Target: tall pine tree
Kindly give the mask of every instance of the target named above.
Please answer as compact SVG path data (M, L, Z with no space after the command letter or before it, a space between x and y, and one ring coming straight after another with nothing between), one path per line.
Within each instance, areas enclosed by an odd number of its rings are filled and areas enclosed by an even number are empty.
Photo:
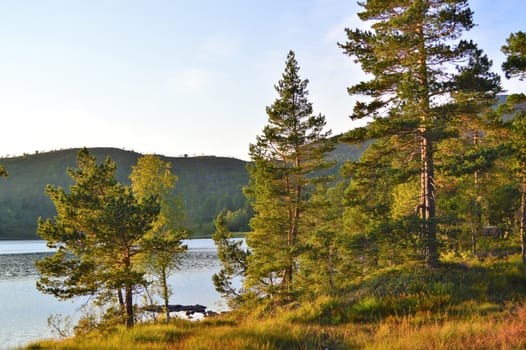
M473 43L459 40L463 31L473 28L472 15L466 0L370 0L360 3L364 10L358 14L361 20L371 22L371 30L347 30L348 41L340 45L346 54L353 56L365 72L373 76L371 80L359 83L349 88L349 93L368 96L369 100L356 103L352 119L373 117L373 121L368 128L355 131L351 138L389 137L393 135L404 135L420 157L420 197L418 210L421 220L421 235L424 257L429 267L437 266L438 260L435 175L433 144L445 121L441 106L455 89L454 65L469 55L475 47Z
M297 290L295 284L301 252L302 241L310 228L309 221L316 213L316 209L309 201L314 182L323 182L323 178L313 175L316 171L326 168L329 164L322 158L332 147L327 140L330 131L324 131L325 119L322 115L313 115L312 105L308 100L307 80L302 80L299 75L299 68L294 52L290 51L287 57L285 69L281 79L275 87L278 97L271 106L267 107L268 123L254 145L250 144L250 155L253 163L249 166L250 182L245 194L250 198L255 214L250 224L253 231L247 235L247 243L252 254L248 258L248 266L246 283L247 287L259 294L269 297L282 297L289 300Z

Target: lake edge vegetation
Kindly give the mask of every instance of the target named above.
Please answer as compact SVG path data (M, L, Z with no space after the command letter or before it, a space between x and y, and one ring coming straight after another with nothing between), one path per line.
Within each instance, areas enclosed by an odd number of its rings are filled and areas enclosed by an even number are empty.
M347 142L374 140L358 161L345 164L339 178L325 175L331 164L323 157L333 146L322 115L314 115L307 97L307 80L301 79L294 51L288 53L282 78L275 87L279 97L267 109L268 123L251 147L250 181L245 190L254 212L246 238L248 251L232 239L222 213L217 217L214 237L224 269L213 277L215 286L236 307L231 313L197 323L175 320L165 325L145 324L134 327L128 312L124 324L110 323L103 330L96 328L79 334L77 339L35 343L27 348L116 348L231 349L468 348L521 348L526 346L526 155L526 95L513 94L495 110L501 90L499 76L491 72L491 62L473 42L462 40L462 32L474 26L467 0L416 0L408 2L367 0L361 3L360 19L372 22L369 30L347 30L348 42L339 45L373 78L350 87L348 92L370 97L356 104L353 118L372 118L368 126L352 130L341 138ZM154 192L142 202L109 180L113 168L109 160L97 166L107 169L106 182L131 209L143 204L144 213L154 213L138 220L133 232L149 232L161 205ZM503 66L507 78L525 78L526 36L520 32L511 34L502 50L509 57ZM40 221L39 230L56 247L61 241L54 237L60 232L51 221ZM141 284L130 275L130 279L110 277L112 292ZM93 223L89 216L72 223L72 237L78 239ZM66 297L51 280L40 281L40 289ZM64 267L54 271L50 260L47 273L61 273L77 261L57 259ZM56 203L67 194L53 189L47 189ZM118 222L101 212L101 222L119 227ZM232 276L245 280L240 289L232 287ZM73 229L87 219L81 230Z

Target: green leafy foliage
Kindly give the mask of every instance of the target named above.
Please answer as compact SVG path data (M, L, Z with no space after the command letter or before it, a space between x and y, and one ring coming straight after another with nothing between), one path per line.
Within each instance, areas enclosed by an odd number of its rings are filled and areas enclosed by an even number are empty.
M168 304L171 293L171 289L168 283L168 278L173 271L178 268L182 253L188 248L182 244L182 240L188 237L184 227L184 213L179 199L175 192L177 177L171 173L170 164L161 160L157 155L146 155L138 159L137 165L133 166L130 178L132 182L131 187L134 194L140 202L147 202L153 198L159 205L160 211L152 224L151 228L142 239L141 246L144 251L142 256L141 265L155 280L149 283L158 284L161 290L161 295L163 299L167 323L170 319Z

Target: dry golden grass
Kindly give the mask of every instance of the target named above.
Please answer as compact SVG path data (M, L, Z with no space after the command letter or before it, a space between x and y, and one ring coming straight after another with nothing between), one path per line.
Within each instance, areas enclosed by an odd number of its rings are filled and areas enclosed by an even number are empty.
M57 342L45 341L29 345L28 349L162 349L187 350L214 349L221 350L252 349L263 350L286 349L312 350L369 349L526 349L526 308L523 304L526 298L526 275L524 267L514 260L471 265L446 264L440 269L429 271L410 265L386 270L370 276L344 296L338 298L323 296L309 302L298 302L285 306L261 305L198 322L175 320L169 324L141 324L130 330L119 327L103 335L92 333L90 337L78 337Z
M399 317L395 316L370 325L347 323L336 326L324 326L313 324L301 324L288 322L282 317L259 320L250 319L234 322L230 319L220 319L199 323L177 321L168 325L140 325L131 330L119 328L108 337L94 338L77 338L56 342L47 341L32 345L28 349L170 349L178 350L239 349L269 350L280 349L414 349L526 349L526 307L522 306L496 315L482 315L467 319L450 319L446 317L440 321L434 321L432 314Z
M359 345L365 349L522 349L526 348L526 306L512 307L513 313L502 313L498 315L488 315L478 316L468 319L446 319L442 321L416 322L413 317L393 318L381 322L377 327L372 337Z

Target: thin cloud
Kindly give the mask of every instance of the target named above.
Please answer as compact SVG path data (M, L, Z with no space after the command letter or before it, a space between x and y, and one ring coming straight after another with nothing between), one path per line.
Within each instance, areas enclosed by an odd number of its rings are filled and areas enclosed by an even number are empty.
M227 58L232 57L239 53L241 46L240 42L237 40L232 38L219 35L215 35L206 39L202 44L200 48L202 58L213 58L218 57Z
M167 83L168 88L177 94L188 95L188 94L192 95L204 93L216 85L222 78L223 74L219 72L203 68L192 68L176 73Z

